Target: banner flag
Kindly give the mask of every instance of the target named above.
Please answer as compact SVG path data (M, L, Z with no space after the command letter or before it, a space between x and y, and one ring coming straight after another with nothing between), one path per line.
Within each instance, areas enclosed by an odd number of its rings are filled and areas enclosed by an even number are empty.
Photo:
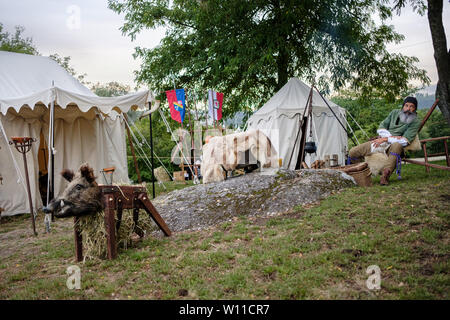
M186 106L185 97L185 93L184 89L177 89L175 90L170 90L166 91L166 93L170 109L170 111L172 119L180 123L184 121Z
M209 116L215 120L220 120L222 117L223 94L223 93L218 92L211 90L208 91L209 112Z

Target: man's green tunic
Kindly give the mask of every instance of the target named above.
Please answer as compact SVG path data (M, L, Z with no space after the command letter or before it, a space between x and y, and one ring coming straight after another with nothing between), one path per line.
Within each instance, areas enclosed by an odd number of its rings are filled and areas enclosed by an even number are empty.
M380 123L379 129L385 129L389 131L392 136L402 136L408 140L408 144L412 142L417 134L420 126L420 122L417 116L410 124L401 121L399 117L401 109L397 109L390 112L387 118Z

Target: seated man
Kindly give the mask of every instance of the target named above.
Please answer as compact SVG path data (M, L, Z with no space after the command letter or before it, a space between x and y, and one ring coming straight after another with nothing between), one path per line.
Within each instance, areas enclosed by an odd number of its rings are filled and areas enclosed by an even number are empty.
M382 121L377 132L380 136L376 139L359 145L352 148L349 153L349 160L353 162L364 161L364 157L375 152L385 152L389 157L389 165L382 170L382 174L380 181L380 185L388 185L390 175L401 160L401 156L404 147L411 143L417 135L420 124L416 111L418 106L417 99L413 97L408 97L404 100L402 108L391 111L387 118Z

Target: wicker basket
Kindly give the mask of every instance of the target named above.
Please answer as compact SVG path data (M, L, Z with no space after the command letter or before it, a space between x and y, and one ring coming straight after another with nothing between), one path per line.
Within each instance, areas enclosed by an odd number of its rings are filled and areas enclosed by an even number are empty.
M367 163L363 162L364 163L353 164L339 167L335 168L334 169L342 171L351 176L355 179L355 181L359 186L363 186L367 187L372 186L371 172L369 167L368 167Z

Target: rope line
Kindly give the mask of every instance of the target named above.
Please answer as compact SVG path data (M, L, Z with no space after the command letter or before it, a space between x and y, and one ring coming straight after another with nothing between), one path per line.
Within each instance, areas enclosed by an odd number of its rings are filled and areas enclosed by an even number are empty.
M347 110L347 112L355 123L356 123L359 128L364 134L369 140L370 138L367 134L361 127L358 122L354 119L351 113Z
M360 144L358 139L357 138L357 137L351 126L346 118L347 117L343 117L345 121L347 124L347 125L350 129L350 130L355 138L357 143L358 143L358 145Z
M176 137L175 137L173 132L169 125L165 116L161 111L161 109L158 110L166 126L170 131L172 138L175 141L177 141ZM195 178L194 178L194 183L199 180L198 179L194 173L191 167L192 166L188 166L188 167L191 172L192 176L197 178ZM181 149L180 151L182 156L185 161L185 162L189 164L189 162Z
M138 140L133 131L130 127L128 122L126 121L125 117L123 117L124 121L132 135L134 141L135 141L137 148L135 149L139 154L140 158L142 158L147 167L151 170L153 168L150 161L145 153L145 151L143 150L141 142ZM167 189L164 183L163 182L163 186L166 191Z
M130 120L133 127L133 129L134 127L142 140L152 152L153 154L158 160L162 166L171 178L173 181L173 177L168 170L154 150L152 149L140 130L132 120Z

